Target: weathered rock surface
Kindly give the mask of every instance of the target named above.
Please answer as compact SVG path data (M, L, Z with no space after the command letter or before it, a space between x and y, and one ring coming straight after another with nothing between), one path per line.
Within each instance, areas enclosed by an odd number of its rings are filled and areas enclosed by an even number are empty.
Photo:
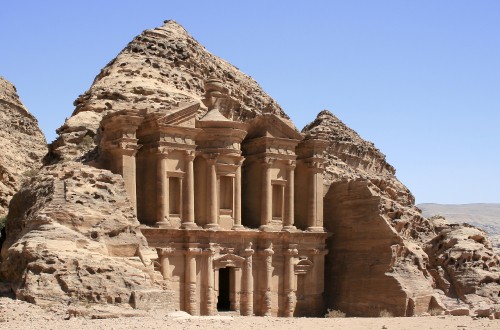
M223 114L236 120L246 121L262 113L272 113L282 117L288 118L278 104L262 90L260 86L250 77L239 71L236 67L212 54L187 33L185 29L170 19L163 26L143 32L132 41L99 73L90 89L78 98L74 103L76 107L71 118L58 129L59 137L50 147L51 153L46 162L53 162L63 158L72 159L79 158L95 146L94 138L102 117L111 112L126 109L147 109L147 111L165 111L183 102L201 101L204 94L204 81L210 77L222 79L230 94L239 104L232 113ZM202 107L200 115L207 109Z
M157 253L148 249L146 240L138 228L139 224L126 194L122 178L105 170L101 170L75 163L66 163L47 167L23 186L11 202L7 225L8 236L2 250L1 280L11 283L17 298L41 305L49 305L54 303L75 304L86 302L101 304L127 304L144 309L158 307L168 308L164 301L148 301L148 297L153 297L161 289L155 280L162 277L154 269L150 256ZM162 294L168 300L168 290Z
M436 287L441 290L448 296L457 297L462 301L469 305L469 309L480 316L485 316L486 311L494 312L495 307L500 307L500 257L492 250L492 246L484 230L467 225L448 225L443 217L431 218L436 224L437 236L427 244L426 251L430 258L431 273L435 279Z
M451 223L462 224L466 223L482 229L487 233L492 245L494 251L500 255L500 204L490 203L455 204L444 204L426 203L417 205L418 208L422 210L423 216L429 218L437 215L442 216Z
M7 215L9 202L14 194L19 188L23 179L34 171L41 167L41 160L47 151L47 146L45 138L38 126L38 122L27 110L20 100L15 87L11 83L0 76L0 144L2 148L0 155L0 218Z

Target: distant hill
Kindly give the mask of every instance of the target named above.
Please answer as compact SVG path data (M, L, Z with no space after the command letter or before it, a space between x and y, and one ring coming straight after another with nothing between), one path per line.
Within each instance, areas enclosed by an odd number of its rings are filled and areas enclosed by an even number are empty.
M426 203L417 205L422 210L424 217L430 217L436 215L444 216L450 223L467 223L478 227L484 230L488 233L493 244L498 252L500 251L500 203L495 203L489 204L485 203L463 204L443 204Z

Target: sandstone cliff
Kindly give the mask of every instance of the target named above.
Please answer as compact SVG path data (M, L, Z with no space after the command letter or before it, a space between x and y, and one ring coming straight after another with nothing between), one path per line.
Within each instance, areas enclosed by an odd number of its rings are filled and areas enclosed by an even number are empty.
M50 156L46 162L53 162L63 158L76 159L84 155L95 146L94 140L101 118L110 112L126 109L145 109L149 111L166 111L181 102L201 101L204 94L204 81L213 76L223 80L231 96L239 102L233 113L225 115L234 119L244 121L252 118L261 113L273 113L282 117L288 118L278 104L262 90L254 80L240 71L236 67L212 54L187 33L185 29L170 19L163 26L145 31L131 41L99 74L90 88L74 102L76 107L72 116L58 130L59 136L50 147ZM207 109L202 107L201 114Z
M47 146L44 135L39 128L37 121L27 110L20 100L15 87L9 82L0 76L0 144L2 148L0 155L0 218L5 217L8 211L8 205L10 200L14 194L19 188L23 179L31 175L42 166L41 160L47 151Z
M47 167L25 184L12 200L7 223L7 239L2 249L1 280L10 283L17 298L41 305L60 303L77 305L81 303L109 304L116 305L129 304L136 308L169 307L161 303L168 300L168 292L160 292L160 286L156 284L155 277L159 275L154 269L150 255L156 255L148 249L146 240L138 228L139 224L130 205L121 176L76 163L67 163ZM163 298L156 302L158 296Z

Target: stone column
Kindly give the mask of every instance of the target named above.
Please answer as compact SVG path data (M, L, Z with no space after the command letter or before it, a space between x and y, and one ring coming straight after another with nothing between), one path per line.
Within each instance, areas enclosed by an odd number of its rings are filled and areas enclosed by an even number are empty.
M315 161L311 161L308 168L309 174L309 183L308 206L307 220L308 226L307 231L314 231L318 232L324 231L323 226L323 218L322 220L323 212L323 190L322 173L323 169L320 163ZM321 174L321 177L318 176Z
M195 222L194 209L194 175L193 162L195 157L193 151L188 151L185 160L186 163L185 168L185 178L183 181L184 186L183 193L183 210L182 223L181 228L185 229L189 229L198 228Z
M241 183L242 179L241 178L241 170L242 160L238 165L237 169L236 169L234 185L234 224L232 229L235 230L243 229L243 227L241 223L241 206L242 208L241 199Z
M265 257L266 268L265 269L266 273L264 287L265 289L263 297L264 296L263 312L264 316L271 316L272 302L272 273L273 269L272 264L272 255L274 254L272 242L270 242L268 247L262 252Z
M285 189L285 204L284 225L283 230L290 231L296 230L296 227L294 225L294 176L295 162L289 162L287 169L287 181Z
M252 243L250 242L248 246L241 255L245 257L245 263L242 276L243 278L242 283L242 287L240 300L241 306L241 316L251 316L254 314L253 307L253 271L252 262L253 264L252 255L254 254L254 250L252 248Z
M168 151L164 149L159 148L157 155L157 216L156 223L158 227L165 227L169 225L169 190L167 172L167 163Z
M297 244L290 244L288 249L284 251L285 260L284 265L284 283L283 294L285 295L286 299L284 314L285 317L293 317L295 309L296 302L295 281L295 275L294 271L295 257L298 255Z
M207 315L214 315L216 310L215 298L214 281L213 257L214 251L210 249L207 251L206 268L207 272L206 277L206 285L207 289L206 294L206 305Z
M207 199L208 213L208 217L209 223L205 227L209 229L217 229L219 225L218 224L218 210L219 206L218 199L217 180L216 163L218 154L210 154L207 159L208 171L207 175L208 179Z
M201 250L197 248L190 247L186 249L185 260L185 311L192 315L198 315L198 310L197 287L196 264L196 255L200 254Z
M271 229L270 225L272 216L272 195L271 176L270 169L272 164L272 160L266 157L262 162L262 178L261 201L261 223L260 230L269 230Z

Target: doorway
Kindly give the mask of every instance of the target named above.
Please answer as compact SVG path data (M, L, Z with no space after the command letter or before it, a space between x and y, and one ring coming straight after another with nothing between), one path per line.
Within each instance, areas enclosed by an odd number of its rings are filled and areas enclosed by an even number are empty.
M219 271L218 295L217 308L218 311L231 311L230 294L230 268L226 267L227 268L220 268Z

